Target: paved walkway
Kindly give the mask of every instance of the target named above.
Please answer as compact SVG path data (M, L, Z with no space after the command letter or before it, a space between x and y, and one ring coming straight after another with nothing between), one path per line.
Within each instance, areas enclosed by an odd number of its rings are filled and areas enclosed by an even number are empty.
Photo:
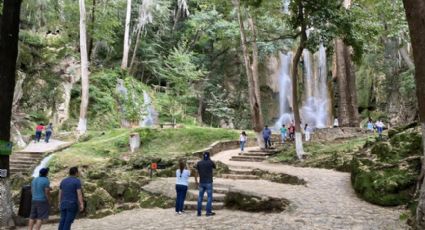
M400 211L396 208L384 208L370 204L358 198L351 187L349 174L325 169L307 168L301 168L263 162L241 162L229 161L231 156L238 154L238 150L230 150L218 154L213 157L214 160L219 160L229 165L258 168L274 172L281 172L300 177L307 181L307 186L280 184L259 180L239 180L217 179L215 183L230 184L235 188L276 197L283 197L291 201L290 209L284 212L271 214L242 212L226 210L218 211L215 217L197 217L193 211L181 216L174 214L174 209L140 209L127 211L111 216L96 220L82 219L74 222L73 229L101 229L105 230L144 229L257 229L265 230L270 229L360 229L408 229L406 225L399 220ZM153 183L169 184L172 179L160 179ZM58 225L47 225L43 229L56 229Z
M39 141L41 142L37 142L31 141L26 148L18 152L24 152L38 153L42 153L54 151L60 148L65 145L70 144L69 142L64 142L59 140L51 139L50 138L49 143L46 143L42 140Z

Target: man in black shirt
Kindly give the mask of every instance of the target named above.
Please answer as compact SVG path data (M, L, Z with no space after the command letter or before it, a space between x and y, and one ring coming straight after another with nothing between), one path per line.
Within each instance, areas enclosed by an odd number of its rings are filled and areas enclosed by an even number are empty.
M216 167L215 162L211 161L209 152L204 152L203 156L203 160L198 162L195 167L198 173L200 178L199 185L199 191L197 207L197 216L201 216L203 197L206 190L207 193L206 216L211 216L216 214L212 211L213 189L213 171ZM195 181L198 185L198 180L195 174Z

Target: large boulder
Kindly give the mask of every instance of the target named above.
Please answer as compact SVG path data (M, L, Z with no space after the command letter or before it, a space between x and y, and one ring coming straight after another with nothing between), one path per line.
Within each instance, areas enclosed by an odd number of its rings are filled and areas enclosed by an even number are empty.
M364 199L372 203L385 206L391 206L407 204L413 200L413 195L415 191L418 177L421 169L422 141L418 127L405 129L401 128L392 130L403 130L397 133L392 132L388 141L380 141L366 143L365 147L358 153L353 158L351 166L351 178L354 189Z
M111 214L111 212L104 210L113 210L114 208L115 201L114 199L105 189L98 187L94 192L89 194L85 194L86 208L86 213L88 217L93 218L98 218Z

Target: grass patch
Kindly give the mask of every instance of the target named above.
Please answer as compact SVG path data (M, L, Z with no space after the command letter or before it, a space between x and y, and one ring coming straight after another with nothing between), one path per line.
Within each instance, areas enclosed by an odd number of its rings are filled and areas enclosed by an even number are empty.
M295 164L301 166L328 168L340 169L342 171L346 171L344 167L349 164L353 154L363 147L365 143L374 139L371 135L370 137L362 137L349 139L337 140L330 142L304 142L304 151L309 154L305 161L301 162L297 159L294 145L286 145L282 151L270 159L269 161L273 162Z

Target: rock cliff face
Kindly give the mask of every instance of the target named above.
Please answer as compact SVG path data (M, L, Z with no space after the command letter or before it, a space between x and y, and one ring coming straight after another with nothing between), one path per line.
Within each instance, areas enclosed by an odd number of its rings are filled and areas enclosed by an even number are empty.
M421 169L422 143L421 135L419 131L419 127L411 127L415 125L411 125L404 127L390 130L388 140L371 143L366 143L364 149L354 156L352 163L352 183L355 190L362 198L372 203L385 206L391 206L405 204L410 204L413 200L415 192L417 180Z

